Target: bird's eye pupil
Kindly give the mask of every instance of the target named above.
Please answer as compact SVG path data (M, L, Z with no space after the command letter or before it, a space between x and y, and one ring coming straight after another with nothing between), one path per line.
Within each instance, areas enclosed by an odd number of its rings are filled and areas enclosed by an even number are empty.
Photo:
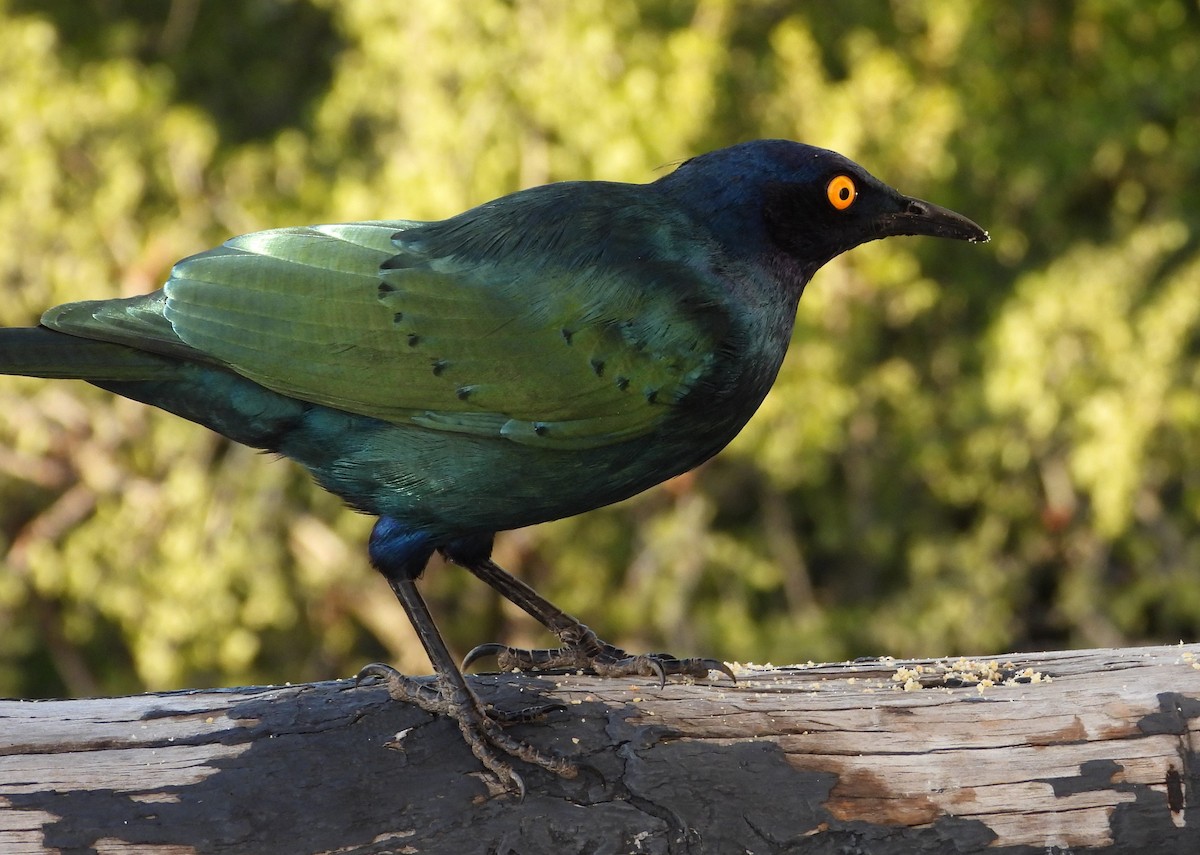
M827 198L830 204L837 210L842 211L850 207L856 198L857 190L853 179L843 173L832 178L827 185Z

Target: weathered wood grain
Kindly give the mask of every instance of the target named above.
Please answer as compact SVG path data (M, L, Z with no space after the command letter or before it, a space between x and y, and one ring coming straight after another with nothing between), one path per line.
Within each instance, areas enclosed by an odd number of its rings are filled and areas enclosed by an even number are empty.
M382 688L344 681L297 686L184 692L73 701L0 701L0 853L444 853L625 853L1200 852L1197 745L1200 717L1200 645L1022 654L994 658L1051 681L945 687L948 661L900 662L885 660L740 672L738 683L654 685L573 675L493 675L475 678L485 700L516 710L551 698L569 707L546 722L513 727L521 738L577 758L583 772L567 781L521 766L529 792L524 801L492 793L453 724L388 700Z

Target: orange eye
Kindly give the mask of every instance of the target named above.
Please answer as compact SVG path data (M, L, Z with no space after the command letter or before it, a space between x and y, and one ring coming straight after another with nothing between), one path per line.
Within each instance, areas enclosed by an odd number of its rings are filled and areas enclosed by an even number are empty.
M827 186L827 197L830 204L837 210L845 210L855 201L857 190L854 181L849 176L842 174L834 177Z

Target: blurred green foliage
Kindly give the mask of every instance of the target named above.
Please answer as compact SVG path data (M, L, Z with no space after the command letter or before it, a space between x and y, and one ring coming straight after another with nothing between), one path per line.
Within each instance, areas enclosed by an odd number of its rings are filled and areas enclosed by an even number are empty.
M406 3L0 0L0 324L27 325L55 303L153 290L176 259L253 228L351 219L442 217L523 186L563 179L651 180L679 159L751 137L783 136L842 150L900 189L964 211L994 234L983 248L912 239L868 245L822 270L801 303L794 344L776 389L732 448L701 470L613 508L500 537L496 557L617 644L776 662L870 654L923 655L1196 639L1200 629L1200 8L1189 0L993 4L846 0L835 7L762 0L488 0ZM429 668L386 587L367 567L363 545L371 521L346 511L298 471L172 417L78 384L2 378L0 403L0 695L40 696L336 677L378 657L419 672ZM545 644L536 626L457 570L433 567L425 586L453 648L487 640Z

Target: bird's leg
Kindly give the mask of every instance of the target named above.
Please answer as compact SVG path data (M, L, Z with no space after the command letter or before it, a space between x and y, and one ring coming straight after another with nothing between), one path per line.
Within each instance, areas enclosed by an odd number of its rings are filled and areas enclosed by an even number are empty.
M573 669L589 669L602 676L638 676L655 677L662 683L671 675L706 677L715 670L737 682L732 672L724 662L707 658L679 659L669 654L659 653L633 655L602 640L591 629L538 594L533 588L511 575L491 560L491 537L459 539L439 550L450 560L464 567L537 620L558 637L563 646L555 649L525 650L492 643L478 646L468 653L462 664L463 670L483 656L496 655L500 670Z
M506 735L497 721L487 713L450 654L415 583L432 551L421 537L402 528L393 520L383 516L375 526L370 543L372 565L383 574L406 612L435 670L436 685L431 687L382 664L367 665L357 678L378 677L384 681L393 699L413 704L431 713L446 715L455 720L472 752L502 783L523 795L524 783L511 765L497 754L497 750L566 777L574 777L577 770L569 760L539 750Z

